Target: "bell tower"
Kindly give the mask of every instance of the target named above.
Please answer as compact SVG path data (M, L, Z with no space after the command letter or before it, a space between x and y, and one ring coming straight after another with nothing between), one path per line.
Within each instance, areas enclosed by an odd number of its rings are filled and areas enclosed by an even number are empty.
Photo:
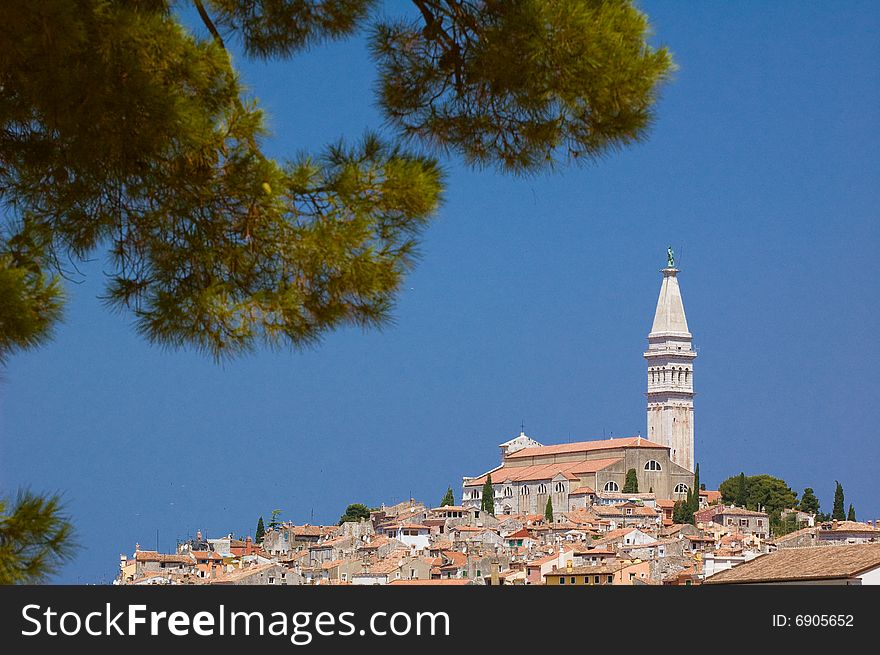
M692 336L689 332L678 281L673 252L669 247L667 265L662 271L663 277L652 328L648 336L648 350L643 354L647 361L647 439L670 447L671 460L690 471L694 470L694 452L693 361L698 354L692 349Z

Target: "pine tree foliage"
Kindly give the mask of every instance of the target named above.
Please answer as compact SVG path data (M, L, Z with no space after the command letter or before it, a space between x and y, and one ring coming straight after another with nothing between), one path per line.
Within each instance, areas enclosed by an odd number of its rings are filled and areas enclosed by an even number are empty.
M260 516L257 525L255 533L255 543L261 543L264 537L265 533L265 528L263 518L264 517Z
M59 495L42 496L28 491L20 491L14 500L0 498L0 584L34 584L44 582L59 570L60 566L71 558L75 550L73 528L65 513Z
M627 0L484 0L414 0L403 19L387 18L373 0L192 0L209 35L186 28L168 0L45 0L7 4L0 39L0 300L0 357L48 338L64 302L59 279L88 259L106 259L106 304L133 314L137 331L161 346L198 348L222 359L263 346L300 347L315 343L328 331L345 325L380 326L387 322L403 277L415 262L420 236L442 202L445 178L433 153L460 153L469 162L517 172L535 171L559 161L594 159L645 137L659 88L673 69L668 51L647 46L648 20ZM395 133L384 139L372 134L281 162L266 156L263 149L268 136L262 111L241 83L226 46L240 45L246 54L258 58L287 58L323 41L351 36L369 28L379 77L379 103Z
M853 504L850 504L849 507L847 515L847 520L850 521L855 521L857 520L856 515Z
M812 514L818 515L820 512L820 503L812 488L806 487L803 492L800 503L800 510Z
M554 519L552 500L550 496L548 496L547 501L545 508L544 515L545 520L549 523L553 523Z

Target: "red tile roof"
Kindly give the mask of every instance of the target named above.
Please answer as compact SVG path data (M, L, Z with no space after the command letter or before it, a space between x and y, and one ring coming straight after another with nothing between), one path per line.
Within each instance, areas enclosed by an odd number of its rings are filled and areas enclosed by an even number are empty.
M601 450L636 447L641 448L669 449L669 447L661 445L640 437L626 437L601 440L597 440L546 446L525 448L508 455L506 459L510 460L528 457L562 454L568 454Z
M491 472L493 484L497 485L508 481L515 482L550 480L558 474L562 474L567 480L576 481L582 476L595 473L619 462L623 458L610 458L525 466L506 466ZM485 482L488 474L466 481L466 487L482 486Z

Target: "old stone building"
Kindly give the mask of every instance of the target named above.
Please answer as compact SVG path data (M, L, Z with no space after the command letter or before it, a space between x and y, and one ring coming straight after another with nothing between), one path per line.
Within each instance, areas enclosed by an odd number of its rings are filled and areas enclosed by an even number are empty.
M662 268L663 280L644 356L647 362L647 438L639 436L552 445L543 445L523 432L500 445L502 460L500 465L482 475L463 478L463 503L464 507L480 507L482 500L483 486L490 474L494 489L494 506L496 514L543 514L549 498L554 511L569 511L601 502L601 495L622 492L628 470L635 469L640 492L650 492L655 500L672 501L685 498L693 480L694 452L693 361L695 357L677 277L678 272L670 250L666 268Z

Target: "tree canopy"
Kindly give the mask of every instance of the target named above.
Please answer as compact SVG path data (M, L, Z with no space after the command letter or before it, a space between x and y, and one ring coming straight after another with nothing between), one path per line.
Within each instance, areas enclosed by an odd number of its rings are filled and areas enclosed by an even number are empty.
M455 153L471 164L522 174L570 162L591 161L645 138L660 87L674 69L667 49L648 46L649 20L627 0L415 0L400 16L387 18L374 0L192 0L209 37L187 25L171 0L45 0L6 6L0 46L0 357L44 342L62 313L63 291L60 281L84 261L101 257L107 277L104 298L110 308L132 313L137 330L153 343L202 349L219 359L249 351L261 344L297 347L314 343L326 332L343 325L378 326L387 321L403 277L415 261L420 235L440 206L445 180L436 156ZM227 48L237 47L254 58L290 58L325 40L349 37L367 31L378 75L378 102L392 134L331 143L321 151L278 162L263 153L267 132L261 108L246 92Z
M34 584L44 582L59 569L61 565L71 558L76 548L73 537L73 528L63 509L61 500L57 495L43 496L22 490L14 500L0 498L0 585L15 584Z
M770 514L778 514L781 510L797 507L797 495L783 480L767 474L748 476L742 474L725 479L719 486L723 502L744 505L741 501L743 481L745 485L745 507L752 510L760 509Z
M370 518L371 509L365 505L360 503L348 504L345 512L341 517L338 523L341 525L346 522L358 522L363 519L366 520Z
M812 488L808 487L804 489L801 497L800 506L801 511L817 515L819 514L820 507L820 503Z

